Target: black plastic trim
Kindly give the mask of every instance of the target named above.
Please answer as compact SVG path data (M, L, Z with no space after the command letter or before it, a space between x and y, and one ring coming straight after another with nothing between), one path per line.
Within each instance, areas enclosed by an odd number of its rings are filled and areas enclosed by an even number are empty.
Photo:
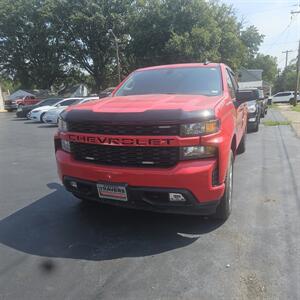
M126 186L127 191L128 201L126 202L107 199L99 199L96 182L88 181L76 178L65 176L63 180L65 188L77 197L81 199L94 201L106 204L129 208L153 211L157 212L181 214L194 215L210 215L215 213L216 209L220 202L220 200L199 203L193 194L193 193L186 189L170 188L140 187ZM183 203L169 203L158 201L156 202L150 199L145 199L145 193L156 193L167 194L171 192L180 193L188 200ZM75 180L80 187L77 189L74 188L68 183Z
M188 112L180 109L168 110L148 110L144 112L122 113L114 113L94 112L90 110L82 110L74 109L72 110L63 112L61 116L65 121L70 122L95 122L103 124L113 124L111 123L120 124L164 124L168 123L177 124L197 122L211 120L215 119L215 115L213 110L201 110Z

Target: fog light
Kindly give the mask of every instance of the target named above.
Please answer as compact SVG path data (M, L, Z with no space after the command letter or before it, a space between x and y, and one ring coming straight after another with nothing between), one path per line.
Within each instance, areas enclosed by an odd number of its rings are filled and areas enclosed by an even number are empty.
M77 182L73 181L70 181L69 183L71 187L72 185L72 187L77 189Z
M71 152L70 142L66 140L62 140L61 142L62 146L62 149L67 152Z
M186 200L182 194L178 193L169 193L169 200L172 202L185 202Z

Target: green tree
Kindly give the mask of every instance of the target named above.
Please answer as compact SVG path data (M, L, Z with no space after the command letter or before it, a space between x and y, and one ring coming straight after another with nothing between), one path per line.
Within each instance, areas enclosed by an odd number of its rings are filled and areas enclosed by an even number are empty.
M296 62L292 62L291 64L286 67L283 71L276 79L274 88L275 92L284 91L293 91L295 88L296 79L297 75L296 70Z
M252 25L244 30L241 31L241 33L240 37L243 43L247 48L248 49L247 58L249 59L253 59L258 52L259 48L259 47L263 41L264 37L264 35L261 35L256 27Z
M13 1L7 0L0 0L0 72L10 76L16 80L18 80L23 88L33 88L35 87L48 89L58 78L64 77L63 76L67 61L65 53L65 46L61 39L61 33L58 28L54 28L47 10L45 10L44 1L34 0L17 0Z
M127 50L127 57L131 58L129 65L136 67L168 63L185 62L198 61L198 62L207 60L224 62L230 65L233 69L237 69L241 65L252 55L256 53L259 45L263 38L254 26L249 27L242 31L241 25L237 20L232 7L215 1L193 0L142 0L136 2L136 6L131 15L129 21L130 35L132 39Z
M106 76L111 72L112 65L116 71L116 65L115 42L113 38L107 31L112 28L117 37L121 51L128 39L128 32L125 21L127 17L129 1L123 0L112 0L108 1L98 0L73 0L69 1L53 0L48 0L47 5L53 16L53 21L56 25L56 28L62 28L63 34L63 38L68 56L70 60L73 64L89 73L93 78L95 83L95 87L98 91L102 86Z

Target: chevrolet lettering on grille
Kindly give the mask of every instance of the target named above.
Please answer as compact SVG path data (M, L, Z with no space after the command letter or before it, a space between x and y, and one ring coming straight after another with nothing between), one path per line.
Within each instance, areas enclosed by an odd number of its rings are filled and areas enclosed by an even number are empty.
M64 137L71 142L82 143L93 144L104 145L108 145L131 146L173 146L176 140L171 138L156 138L134 137L123 137L109 136L95 135L93 136L89 135L73 134L68 134Z

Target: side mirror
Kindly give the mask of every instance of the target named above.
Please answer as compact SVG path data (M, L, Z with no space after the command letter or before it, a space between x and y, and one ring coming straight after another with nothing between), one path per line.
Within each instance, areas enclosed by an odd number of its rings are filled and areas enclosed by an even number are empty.
M250 101L257 100L257 98L254 92L250 90L238 90L236 96L237 101L240 103L242 103Z

